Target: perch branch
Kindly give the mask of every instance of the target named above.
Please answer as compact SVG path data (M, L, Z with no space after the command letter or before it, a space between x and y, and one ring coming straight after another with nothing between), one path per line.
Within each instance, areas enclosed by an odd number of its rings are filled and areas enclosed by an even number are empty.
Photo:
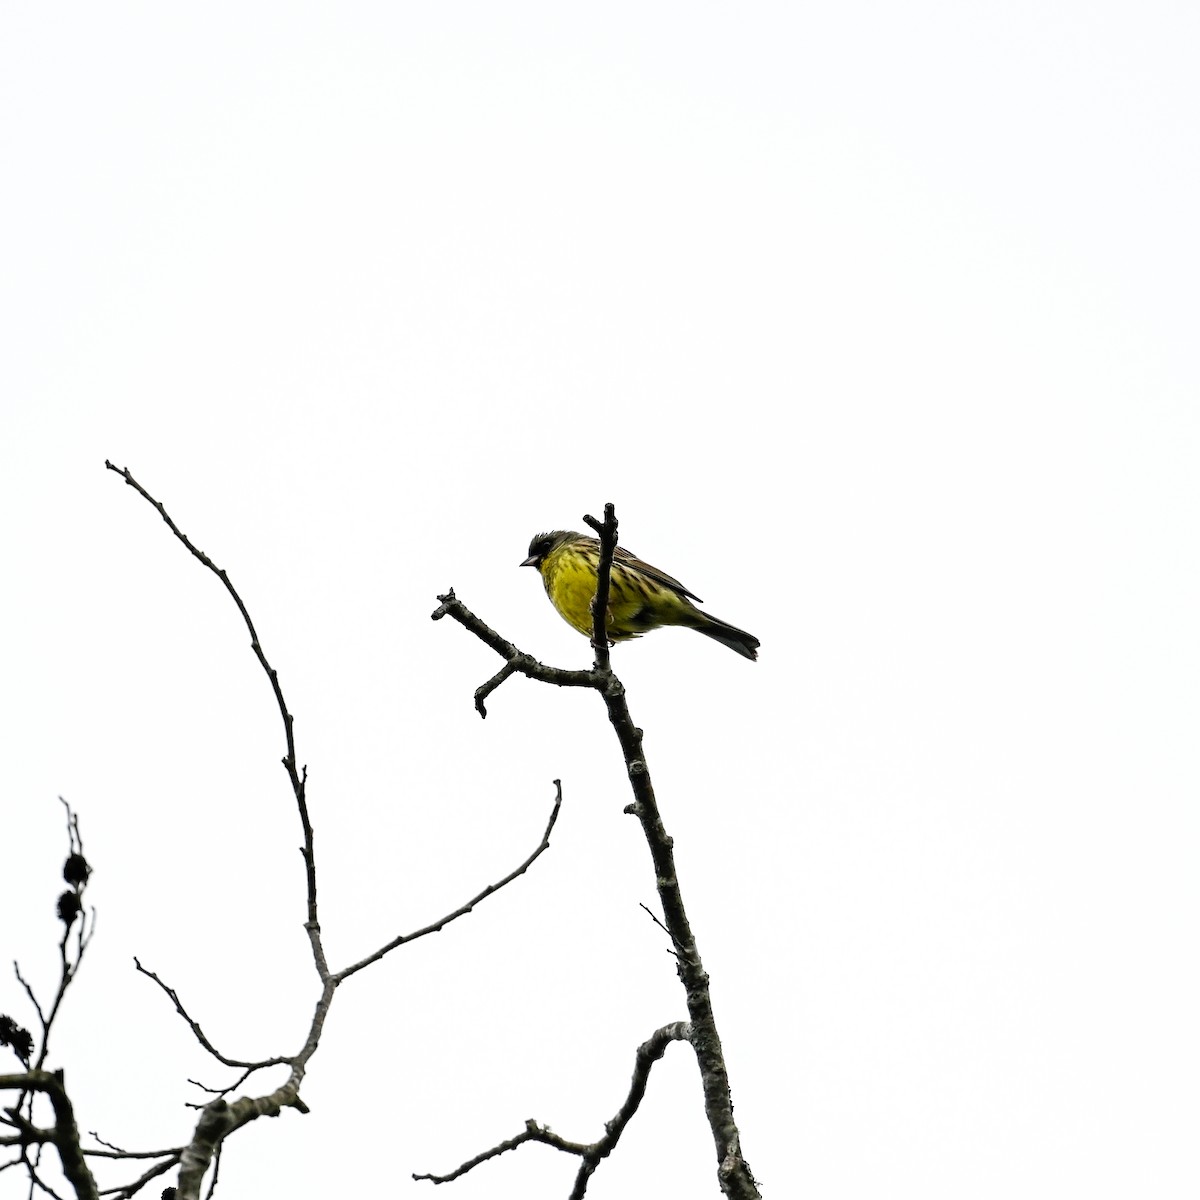
M734 1119L727 1069L711 1003L709 983L685 909L673 855L673 842L664 828L642 745L642 731L633 724L622 684L611 670L604 618L618 529L614 507L607 503L603 522L589 515L583 520L598 533L601 547L596 594L593 603L595 666L591 672L573 672L568 679L554 677L555 669L536 664L530 668L530 657L491 630L451 593L440 597L443 606L433 614L435 619L449 614L504 657L514 672L544 681L594 687L603 699L622 752L634 800L625 810L638 818L652 858L665 927L674 944L679 977L684 985L690 1021L689 1039L700 1067L705 1111L716 1150L718 1183L723 1193L734 1200L758 1200L760 1192L741 1151L740 1134ZM513 1144L528 1140L542 1140L532 1122Z
M607 620L611 579L611 570L617 542L618 525L613 504L606 503L604 521L600 522L590 515L585 515L584 521L599 534L600 552L597 568L597 589L591 604L593 623L592 643L595 650L595 671L606 672L610 670L610 646L607 634Z

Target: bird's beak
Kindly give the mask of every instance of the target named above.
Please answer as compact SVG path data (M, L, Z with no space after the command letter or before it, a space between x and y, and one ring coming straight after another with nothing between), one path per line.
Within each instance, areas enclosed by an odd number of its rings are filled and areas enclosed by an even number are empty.
M538 560L536 556L531 556L518 565L523 567L530 566L534 567L538 566Z

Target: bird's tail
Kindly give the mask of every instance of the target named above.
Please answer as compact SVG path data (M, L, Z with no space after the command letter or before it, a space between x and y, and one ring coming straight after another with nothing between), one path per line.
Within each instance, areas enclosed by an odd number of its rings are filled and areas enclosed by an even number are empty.
M695 616L699 618L691 627L728 647L744 657L753 661L757 659L757 650L760 644L759 640L752 635L729 624L696 609Z

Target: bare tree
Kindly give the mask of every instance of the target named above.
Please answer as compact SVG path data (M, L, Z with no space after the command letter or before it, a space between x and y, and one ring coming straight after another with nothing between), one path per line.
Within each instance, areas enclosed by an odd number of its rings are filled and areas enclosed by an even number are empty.
M303 923L316 975L316 1000L309 1028L297 1032L298 1049L253 1060L230 1058L211 1041L173 987L135 958L135 968L163 992L206 1053L235 1076L222 1087L209 1088L185 1140L175 1147L132 1151L91 1136L98 1145L84 1146L62 1070L48 1070L52 1029L95 930L95 915L84 910L84 895L90 873L75 813L67 806L69 850L63 874L69 886L57 902L64 929L59 947L59 977L52 1002L44 1007L18 967L16 976L38 1021L36 1037L10 1016L0 1016L0 1046L10 1047L25 1069L0 1076L0 1090L17 1096L0 1114L0 1146L12 1151L0 1168L25 1172L31 1193L59 1196L44 1176L43 1151L53 1146L64 1177L79 1200L108 1196L129 1200L154 1180L177 1170L177 1184L161 1194L174 1200L198 1200L206 1177L210 1196L218 1176L222 1146L231 1135L262 1116L278 1116L285 1108L308 1113L300 1091L340 985L403 945L440 930L525 873L548 846L563 801L560 781L542 840L522 863L453 911L412 932L400 933L365 957L335 970L327 962L319 919L315 837L306 799L307 771L297 760L293 720L276 670L270 665L246 606L226 573L184 535L166 510L128 471L105 463L156 510L180 543L221 582L245 621L254 654L267 677L284 727L284 766L300 820L305 883ZM593 602L595 663L590 671L569 671L542 665L491 630L451 593L441 596L433 618L452 617L503 656L505 666L475 692L475 706L484 717L486 698L515 672L554 685L592 688L601 695L624 757L634 800L623 810L638 818L651 855L662 909L660 924L671 939L689 1017L659 1026L635 1051L631 1087L599 1139L588 1143L569 1141L531 1119L516 1136L479 1154L446 1175L418 1174L413 1178L447 1183L488 1160L529 1141L539 1141L580 1159L571 1197L582 1197L597 1166L613 1152L645 1093L653 1065L674 1041L689 1043L700 1067L704 1108L715 1143L719 1189L736 1200L760 1196L742 1150L733 1114L728 1076L712 1007L709 984L683 903L671 842L663 824L642 747L642 732L633 725L622 684L611 669L604 624L618 523L609 504L603 522L585 518L600 535L601 550L597 592ZM121 1185L100 1190L91 1166L99 1161L126 1165L132 1175ZM271 1091L238 1095L259 1072L274 1066L288 1069L285 1081Z
M71 847L63 875L72 887L59 898L58 909L64 928L60 949L60 974L53 1001L45 1008L17 967L17 977L41 1026L36 1038L12 1017L0 1015L0 1044L8 1044L26 1069L0 1076L0 1091L16 1094L16 1101L0 1113L0 1146L10 1148L14 1155L0 1164L0 1170L24 1170L30 1187L54 1198L58 1195L42 1175L42 1150L49 1145L56 1149L63 1174L80 1200L97 1200L101 1193L88 1160L152 1164L122 1186L104 1189L104 1195L129 1200L151 1181L178 1169L178 1185L162 1193L173 1200L197 1200L210 1167L209 1193L215 1183L223 1142L239 1129L264 1116L276 1116L287 1107L307 1114L300 1090L340 985L403 945L445 928L527 871L547 848L561 807L562 792L557 780L554 804L539 844L520 865L454 910L418 929L397 935L360 960L334 970L327 962L318 915L318 876L314 834L306 798L306 768L298 765L293 722L276 669L270 665L246 606L227 575L182 533L161 502L153 498L129 472L106 461L106 468L116 472L154 508L188 552L219 579L237 607L250 634L252 650L268 678L284 726L285 752L282 761L293 793L303 835L302 853L305 875L304 923L316 976L317 997L310 1024L298 1037L299 1048L252 1061L226 1056L213 1044L173 988L135 958L135 968L161 989L207 1053L222 1066L238 1074L225 1086L203 1089L213 1097L201 1106L186 1142L178 1146L135 1152L105 1143L84 1148L62 1070L46 1070L53 1025L77 973L94 928L94 914L88 919L83 910L83 896L89 872L75 814L67 807ZM262 1069L287 1067L286 1082L271 1091L228 1099ZM49 1102L53 1124L36 1124L39 1097Z

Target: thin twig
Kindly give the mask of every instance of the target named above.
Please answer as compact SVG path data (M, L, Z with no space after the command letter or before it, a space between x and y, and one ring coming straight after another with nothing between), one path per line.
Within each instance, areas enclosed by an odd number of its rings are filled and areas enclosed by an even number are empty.
M198 1023L188 1013L182 1004L176 991L165 983L155 972L144 967L135 955L134 961L137 971L153 980L171 1000L176 1010L189 1026L197 1040L211 1055L226 1066L257 1070L279 1065L291 1065L292 1059L288 1056L279 1056L257 1061L249 1061L230 1058L218 1051L205 1034Z
M320 940L312 935L319 930L317 900L314 836L306 801L306 770L303 774L297 767L294 732L294 719L287 706L277 672L269 663L246 605L232 584L226 571L220 568L181 531L160 501L156 500L132 475L128 468L119 468L106 459L105 467L119 475L157 511L176 537L200 563L216 575L234 601L250 634L252 649L270 682L284 727L286 752L282 761L288 775L296 801L304 835L304 845L301 851L305 862L307 893L307 916L306 927L310 932L317 969L323 980L327 972L320 949Z
M102 1196L112 1196L119 1200L129 1200L147 1184L154 1179L163 1175L177 1166L180 1160L182 1149L175 1151L162 1162L154 1165L135 1180L122 1186L104 1189L98 1194Z
M188 1082L213 1096L225 1096L241 1087L246 1080L260 1068L257 1064L247 1067L234 1082L222 1088L215 1088L205 1085L197 1080L188 1077ZM188 1107L200 1108L204 1106L191 1104Z
M140 1159L167 1158L181 1154L181 1147L177 1147L155 1151L130 1151L121 1149L101 1139L94 1131L89 1131L89 1135L99 1141L107 1148L103 1150L93 1149L83 1149L84 1156L120 1159Z
M639 906L646 912L654 924L674 940L670 931L662 921L648 906L643 903L639 902ZM672 955L677 956L678 950L678 946L675 950L669 951Z
M367 957L337 973L332 977L335 983L339 983L374 962L379 960L399 946L440 930L458 918L471 912L475 906L523 874L549 847L551 834L558 818L562 802L562 789L561 780L554 780L556 796L550 817L540 843L523 863L495 884L490 884L465 904L443 918L412 933L397 937Z
M215 1155L212 1175L209 1181L207 1192L206 1194L207 1200L211 1200L218 1184L224 1149L224 1139L217 1146Z
M18 963L14 960L13 966L17 980L22 986L35 1010L43 1029L44 1034L48 1024L43 1011L30 984L22 976Z
M54 1200L66 1200L63 1196L42 1179L36 1169L40 1161L36 1164L27 1164L31 1183L30 1196L32 1197L34 1186Z

